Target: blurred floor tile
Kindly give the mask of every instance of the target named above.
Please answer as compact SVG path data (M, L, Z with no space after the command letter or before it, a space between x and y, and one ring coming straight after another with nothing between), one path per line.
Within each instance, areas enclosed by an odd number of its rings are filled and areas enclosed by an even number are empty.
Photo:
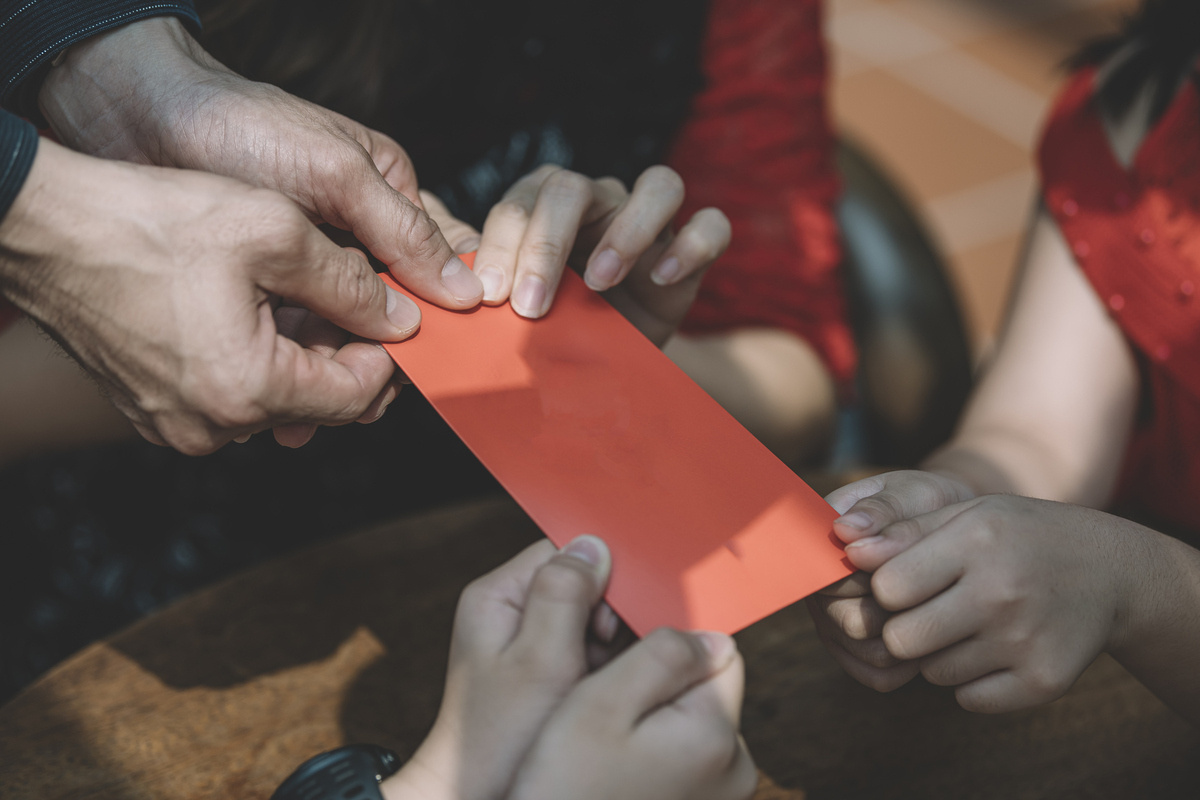
M844 132L870 151L913 201L946 256L953 281L959 291L977 355L987 353L996 334L1016 265L1023 227L1035 197L1034 149L1041 123L1063 77L1061 65L1084 41L1114 30L1123 15L1136 7L1137 0L828 0L827 31L834 68L832 103L835 120Z

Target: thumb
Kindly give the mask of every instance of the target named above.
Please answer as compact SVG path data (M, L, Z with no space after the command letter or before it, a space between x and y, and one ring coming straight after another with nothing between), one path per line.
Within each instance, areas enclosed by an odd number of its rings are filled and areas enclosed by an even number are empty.
M367 162L357 176L347 172L340 180L355 182L337 194L346 199L348 207L340 216L355 236L372 254L386 265L397 281L423 298L445 308L464 309L476 306L483 297L483 286L477 277L455 253L432 218L423 210L387 183L371 162Z
M519 632L514 640L514 647L559 653L584 652L584 641L593 610L601 600L611 569L611 558L606 544L596 537L584 535L573 540L539 569L532 579Z
M314 227L306 223L296 229L302 238L295 258L278 259L262 264L256 279L261 288L289 299L346 331L372 340L397 341L412 335L420 325L420 311L411 299L384 285L361 253L339 247Z

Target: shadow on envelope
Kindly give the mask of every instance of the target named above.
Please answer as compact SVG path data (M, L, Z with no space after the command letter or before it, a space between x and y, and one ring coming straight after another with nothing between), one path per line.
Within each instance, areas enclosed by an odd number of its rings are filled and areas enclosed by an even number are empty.
M604 301L569 270L563 277L552 312L537 322L521 318L505 306L464 313L443 310L415 298L424 314L421 332L407 342L385 345L396 361L469 447L551 539L561 546L578 534L591 533L608 541L615 565L607 600L639 635L662 625L734 632L852 572L829 528L837 513Z

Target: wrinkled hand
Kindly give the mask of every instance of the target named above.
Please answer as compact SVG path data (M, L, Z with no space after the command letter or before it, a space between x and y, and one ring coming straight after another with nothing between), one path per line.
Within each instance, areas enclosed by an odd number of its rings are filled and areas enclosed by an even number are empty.
M684 185L677 173L664 166L651 167L640 176L631 191L614 178L592 179L558 167L545 165L518 181L490 212L481 233L454 219L432 195L423 194L425 204L458 253L477 249L474 269L486 288L483 302L494 305L509 301L517 313L534 319L549 311L563 271L568 265L580 272L591 289L599 291L650 339L661 346L678 326L693 300L704 272L729 246L730 226L723 213L713 207L699 211L675 235L670 226L684 199Z
M870 586L879 605L894 615L883 625L883 641L895 657L919 662L921 673L933 684L955 687L956 700L969 711L1002 712L1049 702L1063 695L1098 654L1121 638L1146 548L1138 545L1140 525L1090 509L1009 495L989 495L888 525L876 534L847 544L847 556L861 569L874 573Z
M213 175L92 159L43 140L26 183L0 226L0 283L6 295L37 320L93 375L145 438L190 454L209 453L230 440L276 425L342 424L371 417L389 398L390 360L378 345L332 340L278 303L278 297L290 297L336 325L374 339L397 340L412 334L420 320L413 301L385 288L361 255L339 248L315 228L291 201L279 194Z
M72 47L63 62L49 72L38 97L42 111L63 143L92 155L221 174L282 193L303 208L311 220L348 230L406 286L430 301L448 308L471 308L482 298L482 286L453 252L419 205L415 175L408 157L395 141L337 114L268 85L249 81L231 72L205 53L176 18L160 17L136 22L98 35Z
M879 691L891 691L905 684L920 672L918 662L897 658L886 646L881 634L891 614L881 606L871 592L871 575L867 572L858 572L808 598L807 603L818 634L839 664L856 680ZM826 499L842 516L834 524L834 532L846 543L870 536L892 524L972 497L970 490L959 482L933 473L917 471L898 471L869 477L835 490Z
M579 537L560 552L546 541L533 545L505 565L472 583L463 593L457 611L443 704L431 733L403 769L382 785L387 800L480 800L484 798L593 797L745 797L755 785L755 772L736 732L742 685L741 661L730 638L722 635L658 631L589 676L588 631L603 640L615 634L616 619L600 601L611 568L607 546L594 537ZM707 794L692 793L703 785Z

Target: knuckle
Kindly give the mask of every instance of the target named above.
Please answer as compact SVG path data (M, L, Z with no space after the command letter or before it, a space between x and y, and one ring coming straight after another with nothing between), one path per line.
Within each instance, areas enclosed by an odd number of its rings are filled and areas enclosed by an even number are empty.
M354 257L330 263L328 268L336 270L333 283L333 295L337 300L338 308L351 317L356 318L377 308L382 309L384 301L382 282L364 264Z
M597 188L609 193L624 195L628 194L628 189L623 181L613 176L605 176L595 180Z
M1047 663L1039 663L1027 667L1023 670L1022 681L1026 688L1027 693L1036 704L1048 703L1066 694L1073 682L1063 670Z
M839 601L830 605L829 613L835 620L845 635L849 638L856 641L864 641L878 635L880 626L874 617L873 610L864 600L852 599Z
M505 199L496 204L489 213L489 221L506 225L519 226L524 226L528 224L530 217L528 209L522 204L512 199Z
M191 423L177 421L159 422L157 430L160 437L173 449L185 455L192 456L206 456L218 450L221 444L204 427Z
M409 203L399 203L397 207L396 227L402 240L407 244L411 257L420 260L432 259L438 253L444 240L439 227L425 211Z
M664 165L655 165L646 169L640 179L654 184L657 191L663 193L668 199L682 201L685 190L685 184L683 178L671 167Z
M536 263L546 263L558 265L564 263L567 256L563 243L539 236L535 237L524 243L521 248L522 260L528 259Z
M911 636L907 630L892 621L884 626L882 640L888 653L895 658L902 661L911 660L915 655L914 649L911 643Z
M586 195L591 194L592 184L590 179L576 172L565 169L558 169L546 179L543 185L543 191L552 195L567 195L571 196Z
M886 564L871 577L871 592L876 602L882 610L889 612L895 612L903 609L903 600L902 593L904 586L904 581Z
M668 628L659 628L649 634L643 641L643 646L669 673L674 673L691 671L704 661L698 645L690 635Z
M535 575L531 587L531 593L556 602L575 604L585 604L591 601L594 587L594 579L582 568L569 563L569 558L555 558L540 568Z

